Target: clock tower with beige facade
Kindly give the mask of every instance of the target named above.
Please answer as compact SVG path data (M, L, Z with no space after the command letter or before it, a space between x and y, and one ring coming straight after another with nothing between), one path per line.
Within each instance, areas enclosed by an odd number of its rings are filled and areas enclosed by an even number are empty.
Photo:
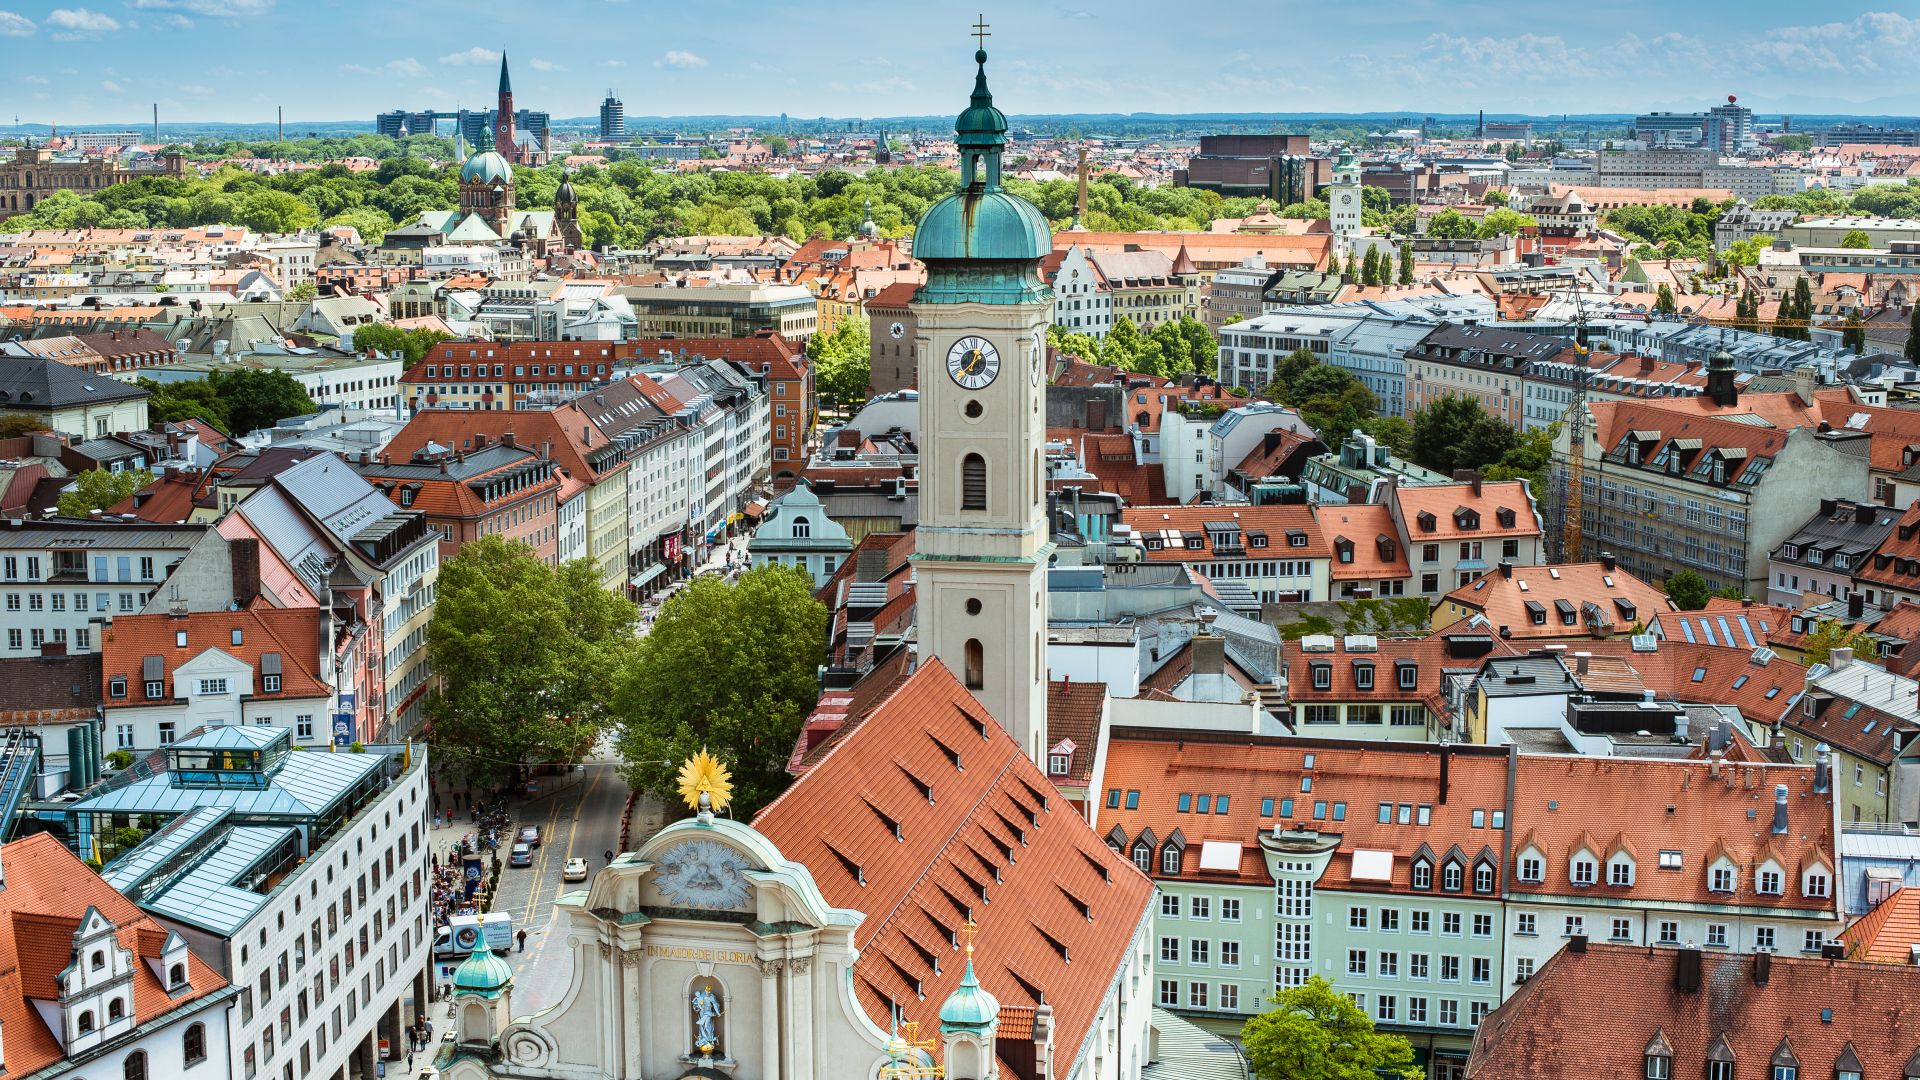
M927 266L928 278L911 303L919 367L920 505L915 562L919 655L942 660L1037 763L1046 752L1046 569L1051 554L1045 492L1045 332L1053 300L1038 265L1052 251L1049 225L1039 209L1001 189L1001 160L1007 126L987 87L982 49L971 104L956 121L962 188L929 209L916 230L913 254Z

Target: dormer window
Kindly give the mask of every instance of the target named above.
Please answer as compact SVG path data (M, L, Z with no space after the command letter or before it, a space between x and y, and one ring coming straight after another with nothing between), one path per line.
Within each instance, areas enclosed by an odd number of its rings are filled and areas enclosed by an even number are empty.
M1181 870L1182 852L1170 843L1161 850L1161 873L1168 875L1178 875Z
M1371 691L1374 687L1374 665L1366 662L1354 662L1353 671L1356 689L1362 691Z
M1494 868L1491 864L1483 862L1475 867L1473 888L1476 893L1487 894L1494 892L1496 883L1496 876Z
M1723 863L1714 866L1710 869L1708 886L1709 892L1722 893L1732 893L1735 889L1735 872L1732 866Z
M1663 1033L1657 1032L1644 1050L1644 1063L1643 1074L1646 1080L1671 1080L1672 1072L1672 1050Z
M1616 887L1631 887L1634 883L1635 869L1633 861L1623 856L1615 858L1609 865L1609 884Z
M1418 680L1418 669L1417 664L1403 662L1396 665L1397 684L1400 690L1409 691L1416 689Z
M1057 776L1064 776L1069 772L1071 756L1066 754L1049 754L1049 774Z
M1138 869L1145 873L1151 872L1152 863L1152 848L1146 844L1136 844L1132 853L1132 858Z
M1411 883L1413 889L1425 891L1432 889L1432 865L1424 859L1418 859L1412 863L1411 874Z
M1803 882L1803 894L1810 898L1828 898L1831 894L1831 879L1824 869L1812 869L1806 872Z
M1782 894L1782 872L1770 863L1763 866L1756 876L1756 891L1765 895L1777 896Z
M1464 869L1458 861L1449 861L1444 866L1442 872L1442 890L1449 892L1459 892L1463 889Z
M1771 1080L1798 1080L1798 1061L1787 1039L1783 1038L1771 1061Z
M1531 883L1541 883L1544 878L1544 862L1538 853L1530 851L1523 854L1519 862L1518 873L1519 881Z
M1323 663L1310 664L1313 688L1317 690L1329 690L1331 686L1331 665Z
M1571 860L1569 877L1572 884L1578 886L1590 886L1595 884L1597 879L1597 861L1590 855L1583 851L1575 855Z

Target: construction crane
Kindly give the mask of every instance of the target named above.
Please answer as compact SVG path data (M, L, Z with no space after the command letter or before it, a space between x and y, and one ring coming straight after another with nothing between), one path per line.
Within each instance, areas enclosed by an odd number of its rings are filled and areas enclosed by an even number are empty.
M1575 368L1573 375L1573 391L1567 412L1568 434L1567 464L1560 476L1558 497L1553 500L1561 518L1550 558L1556 562L1579 562L1581 552L1581 532L1586 424L1585 402L1589 375L1588 362L1590 355L1583 300L1576 289L1573 293L1576 305Z

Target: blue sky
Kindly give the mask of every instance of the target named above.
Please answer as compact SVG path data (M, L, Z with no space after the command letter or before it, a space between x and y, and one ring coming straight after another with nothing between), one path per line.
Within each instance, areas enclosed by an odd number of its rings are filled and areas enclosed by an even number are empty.
M163 121L270 121L283 104L291 126L303 120L355 120L392 107L477 105L492 99L499 48L510 48L517 102L561 116L591 115L610 85L633 116L723 113L871 116L957 112L969 90L972 6L871 0L810 4L748 0L416 0L412 3L318 0L0 0L0 120L85 125L141 122L157 100ZM1485 0L1280 0L1029 1L985 12L992 27L990 71L998 103L1009 112L1420 111L1621 112L1701 108L1732 93L1761 111L1920 114L1920 4L1854 6L1768 0L1617 0L1589 5Z

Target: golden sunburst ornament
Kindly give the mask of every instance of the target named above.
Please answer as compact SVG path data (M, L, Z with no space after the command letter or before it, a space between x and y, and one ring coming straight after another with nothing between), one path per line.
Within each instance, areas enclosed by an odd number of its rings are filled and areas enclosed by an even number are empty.
M678 777L678 791L689 807L696 810L705 818L716 812L724 811L730 800L731 790L730 773L721 761L704 749L682 764Z

